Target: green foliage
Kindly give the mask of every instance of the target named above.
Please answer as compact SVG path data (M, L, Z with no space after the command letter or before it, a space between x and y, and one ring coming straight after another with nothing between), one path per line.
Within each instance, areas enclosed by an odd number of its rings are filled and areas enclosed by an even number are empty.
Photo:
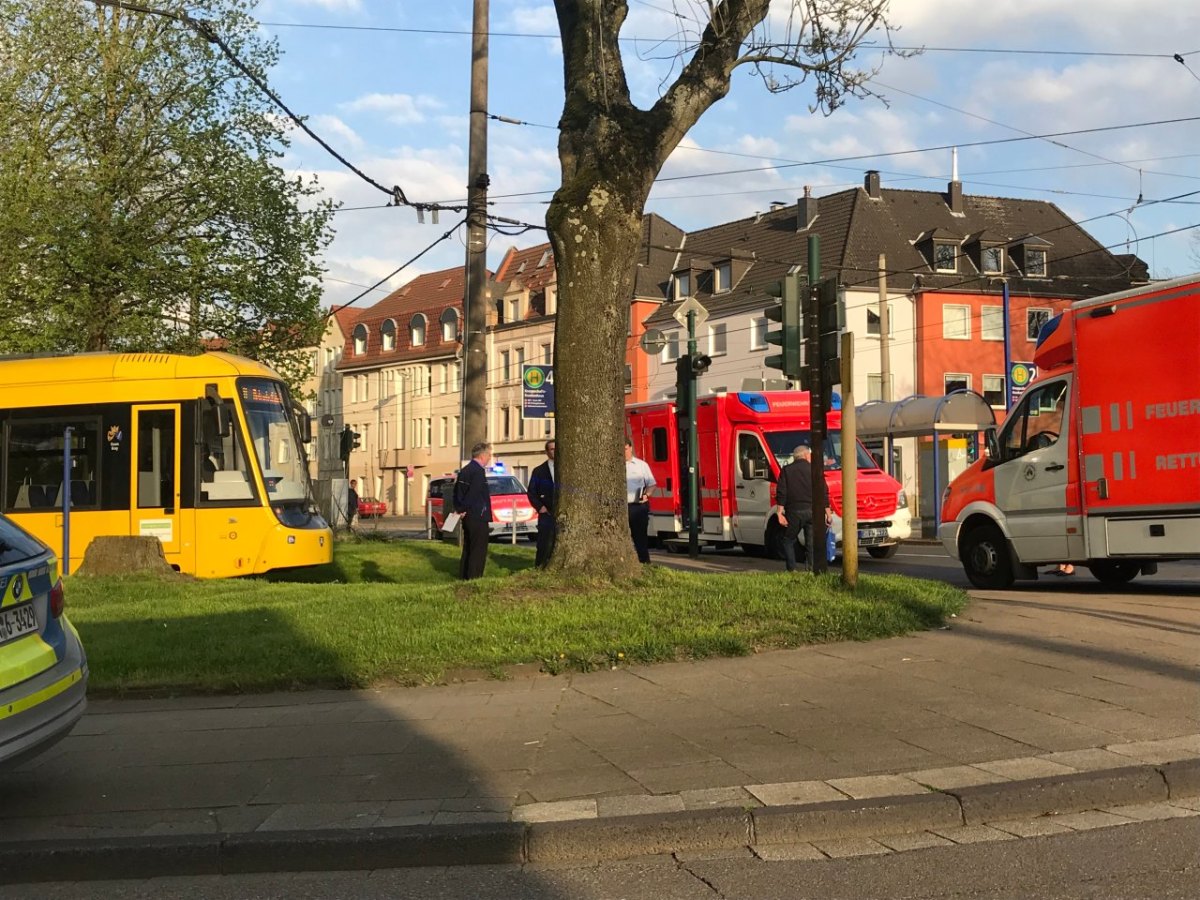
M846 590L835 576L816 578L783 573L701 574L649 567L634 581L618 585L533 571L530 549L492 546L486 577L467 584L457 581L458 548L438 541L337 543L334 564L260 578L213 581L75 577L67 584L68 612L88 649L93 690L256 691L320 686L359 687L386 680L414 683L438 680L445 672L469 668L483 675L502 673L506 665L532 663L551 673L681 659L744 655L758 650L821 642L874 639L937 626L966 603L965 593L948 585L899 577L862 577L856 591Z
M315 183L287 175L277 164L287 144L284 123L260 92L212 45L180 22L75 0L0 0L0 313L0 352L124 349L192 351L217 338L229 351L263 360L297 383L305 376L295 352L318 341L324 323L319 301L319 254L329 241L331 208ZM214 21L221 35L248 67L263 78L279 57L275 43L263 39L247 12L252 0L199 0L186 5L190 15ZM183 5L171 0L158 5L182 11Z

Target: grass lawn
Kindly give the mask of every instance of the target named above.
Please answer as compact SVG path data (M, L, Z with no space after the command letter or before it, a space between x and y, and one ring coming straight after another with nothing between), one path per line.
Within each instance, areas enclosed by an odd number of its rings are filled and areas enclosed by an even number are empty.
M70 578L67 585L68 612L87 648L95 691L258 691L315 687L360 687L383 681L414 683L439 680L447 671L468 668L499 676L508 664L535 663L552 672L614 664L748 654L755 650L843 640L868 640L936 626L967 602L964 592L944 584L895 576L863 576L855 594L843 590L836 575L815 578L781 573L697 574L650 566L635 584L620 587L564 581L532 570L532 549L493 545L485 578L467 585L456 581L458 547L431 541L378 542L338 543L332 565L253 578L208 581L138 578Z

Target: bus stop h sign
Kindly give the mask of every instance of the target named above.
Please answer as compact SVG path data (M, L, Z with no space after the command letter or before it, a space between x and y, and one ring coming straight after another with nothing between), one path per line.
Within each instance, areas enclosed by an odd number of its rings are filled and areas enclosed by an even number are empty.
M555 398L553 365L522 364L522 417L527 418L535 418L546 419L555 417Z

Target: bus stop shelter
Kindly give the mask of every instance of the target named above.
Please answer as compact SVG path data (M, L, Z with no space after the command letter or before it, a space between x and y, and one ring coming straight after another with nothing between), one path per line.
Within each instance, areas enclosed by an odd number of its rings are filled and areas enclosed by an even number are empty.
M894 402L872 401L857 407L857 436L863 440L885 440L888 472L892 474L893 441L898 438L932 438L933 507L935 515L943 481L949 481L940 470L940 440L953 435L969 435L977 442L978 433L996 425L994 412L983 397L975 391L963 390L940 396L913 395Z

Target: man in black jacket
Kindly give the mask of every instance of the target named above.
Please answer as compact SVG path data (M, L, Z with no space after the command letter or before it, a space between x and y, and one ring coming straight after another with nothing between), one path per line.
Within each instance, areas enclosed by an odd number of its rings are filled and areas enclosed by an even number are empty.
M816 552L813 546L813 482L811 460L811 448L807 445L800 445L793 450L793 462L782 468L776 490L776 502L780 509L778 517L785 529L783 541L783 552L787 571L795 571L797 567L795 551L796 538L803 530L806 555L806 568L812 570ZM826 507L826 521L831 520L831 510Z
M460 526L463 530L462 551L460 561L459 578L466 580L481 577L485 568L492 515L486 468L491 459L491 444L481 441L472 448L472 459L459 471L454 487L454 511L461 516Z
M555 518L557 483L556 478L556 444L554 440L548 440L544 446L548 459L534 469L530 477L527 496L531 505L538 514L538 526L535 565L543 569L549 562L553 552L556 537L555 526Z

